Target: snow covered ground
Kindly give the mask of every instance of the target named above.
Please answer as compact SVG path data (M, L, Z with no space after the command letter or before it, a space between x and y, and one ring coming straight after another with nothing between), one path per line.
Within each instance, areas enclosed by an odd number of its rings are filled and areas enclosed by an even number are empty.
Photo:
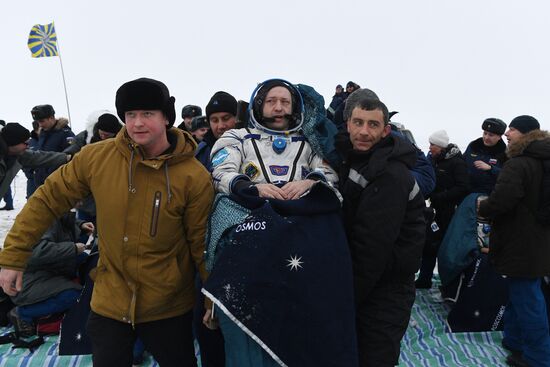
M27 180L23 172L21 170L12 182L11 186L12 190L12 194L14 197L14 210L8 211L4 210L0 211L0 246L3 246L5 238L15 219L15 218L26 202L26 186ZM2 201L0 206L4 206L6 204Z

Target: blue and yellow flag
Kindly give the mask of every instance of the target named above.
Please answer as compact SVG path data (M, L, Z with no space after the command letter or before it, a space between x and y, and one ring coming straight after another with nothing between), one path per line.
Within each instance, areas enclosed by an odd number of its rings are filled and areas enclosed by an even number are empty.
M36 58L41 57L45 57L58 56L57 43L57 37L54 26L54 22L44 25L37 24L31 29L28 41L28 46L31 52L32 57Z

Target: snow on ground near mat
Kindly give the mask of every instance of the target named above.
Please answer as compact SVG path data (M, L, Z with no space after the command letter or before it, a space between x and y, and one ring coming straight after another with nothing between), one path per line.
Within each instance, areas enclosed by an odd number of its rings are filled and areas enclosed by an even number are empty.
M5 238L15 219L15 218L26 202L26 186L27 180L23 172L21 170L12 182L11 185L12 190L12 194L14 197L14 210L9 211L1 210L0 213L0 247L3 247L4 242ZM2 201L0 208L6 204Z

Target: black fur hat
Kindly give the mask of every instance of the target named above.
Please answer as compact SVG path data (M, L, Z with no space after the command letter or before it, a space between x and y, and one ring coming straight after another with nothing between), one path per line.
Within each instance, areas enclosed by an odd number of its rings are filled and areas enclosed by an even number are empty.
M164 114L169 123L168 128L172 127L175 121L176 115L174 104L176 99L170 96L169 90L165 84L157 80L146 78L140 78L124 84L117 90L115 102L117 113L121 120L125 123L125 112L135 110L161 110Z
M486 131L500 135L504 134L505 131L507 126L503 121L497 118L489 118L485 120L484 121L482 125L482 130Z
M187 105L182 108L182 110L181 114L182 118L191 117L191 118L202 115L202 110L199 106L193 105Z
M39 120L47 118L52 117L56 114L52 106L48 104L43 104L45 105L38 105L34 107L31 111L32 118L35 120Z
M193 132L201 128L210 128L210 126L209 122L206 117L207 116L197 116L192 118L191 127L190 131Z

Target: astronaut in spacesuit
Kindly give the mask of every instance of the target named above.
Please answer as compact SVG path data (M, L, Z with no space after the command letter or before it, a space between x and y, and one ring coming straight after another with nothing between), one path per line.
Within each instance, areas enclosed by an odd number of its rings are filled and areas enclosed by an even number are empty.
M260 84L253 92L249 106L249 124L247 128L230 130L224 133L213 147L211 155L213 170L212 174L216 190L223 193L236 193L244 188L255 186L260 197L284 200L296 199L308 192L317 181L322 181L333 187L337 184L338 177L335 171L318 155L314 152L301 130L304 119L304 110L302 98L299 91L289 82L279 79L271 79Z

